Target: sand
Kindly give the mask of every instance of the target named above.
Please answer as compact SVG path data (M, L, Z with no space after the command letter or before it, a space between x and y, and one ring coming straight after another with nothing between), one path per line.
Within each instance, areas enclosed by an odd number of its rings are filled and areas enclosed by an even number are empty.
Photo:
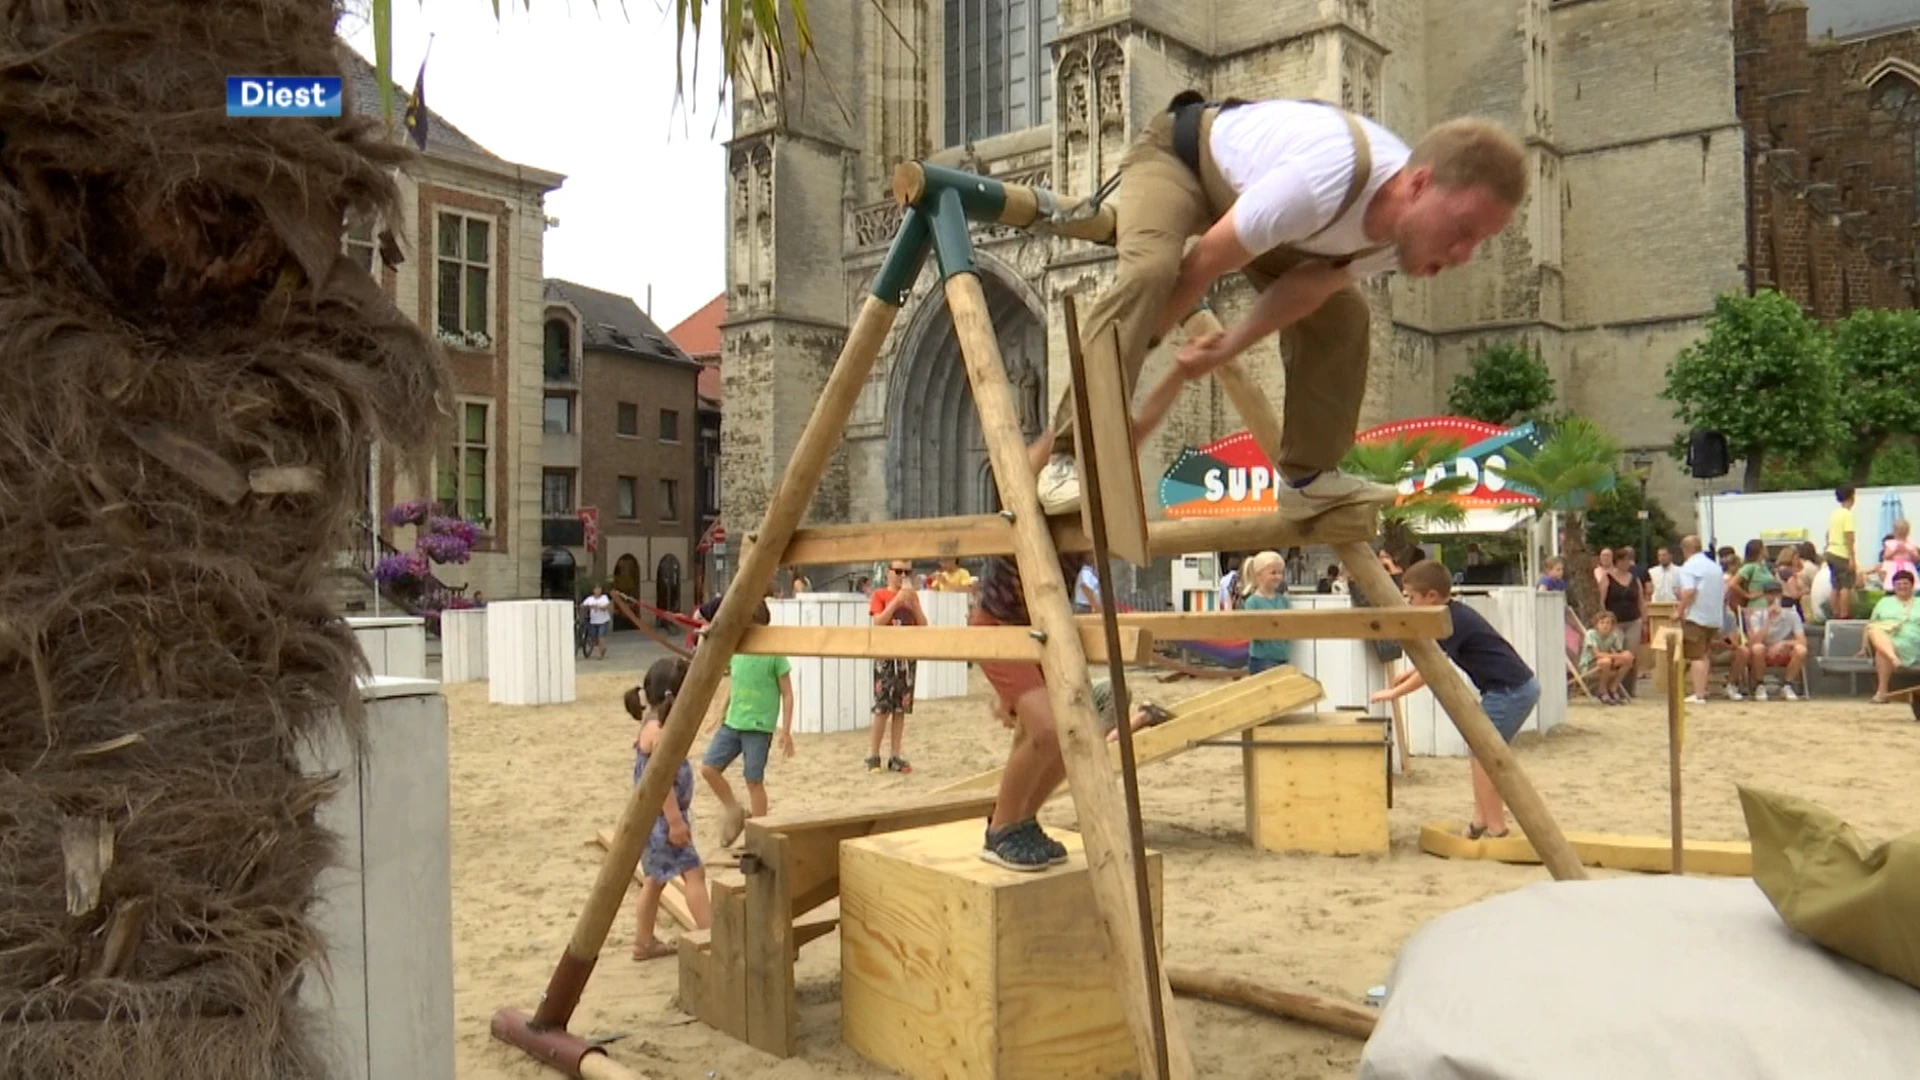
M1146 843L1163 854L1168 905L1164 931L1169 962L1241 973L1355 1001L1384 980L1400 945L1427 920L1478 900L1548 879L1540 868L1437 859L1417 849L1422 822L1463 819L1470 804L1466 760L1419 758L1395 783L1390 855L1346 858L1256 854L1245 841L1238 753L1204 747L1142 773ZM465 1080L554 1076L488 1036L489 1017L501 1005L532 1008L562 950L597 871L601 852L586 842L615 819L629 784L634 727L617 700L634 675L582 668L577 704L532 708L489 705L484 683L450 687L457 1073ZM1905 708L1825 699L1799 703L1713 703L1692 708L1685 764L1686 832L1696 839L1745 839L1735 784L1776 788L1814 800L1847 818L1872 842L1920 826L1920 793L1903 764L1920 758L1920 727ZM630 894L571 1027L577 1034L621 1035L615 1057L652 1078L720 1080L890 1076L839 1043L837 934L806 947L796 969L801 1008L798 1057L783 1062L719 1034L675 1009L676 962L632 963L633 903ZM1550 738L1524 734L1515 749L1564 829L1665 835L1668 803L1664 710L1652 704L1607 708L1579 702ZM907 750L914 774L874 776L865 772L866 733L800 737L796 757L776 760L768 775L775 812L819 809L882 797L906 798L999 763L1009 736L991 717L977 672L972 698L922 703L909 724ZM1222 1006L1181 999L1177 1009L1201 1075L1218 1078L1351 1077L1362 1049L1356 1040ZM1163 684L1144 672L1130 681L1135 693L1172 701L1218 683ZM702 789L694 806L696 843L716 851L716 805ZM1042 817L1050 828L1072 828L1072 801L1059 798Z

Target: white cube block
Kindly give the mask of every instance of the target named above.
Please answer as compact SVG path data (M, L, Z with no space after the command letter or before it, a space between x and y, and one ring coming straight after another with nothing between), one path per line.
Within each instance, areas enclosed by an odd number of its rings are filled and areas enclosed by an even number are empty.
M442 684L451 684L485 680L487 676L487 612L485 608L442 611L441 617L442 665Z
M789 657L796 699L794 732L814 734L866 729L870 726L873 695L871 660L845 658ZM872 624L868 597L857 593L807 593L795 598L768 600L774 626L864 626Z
M915 700L932 700L963 697L968 693L968 663L963 661L922 661L917 665ZM949 627L963 627L967 625L971 597L968 593L954 592L921 591L920 598L930 626Z
M426 664L425 627L423 618L409 616L393 617L350 617L346 620L352 630L373 675L416 679L424 677Z
M531 705L573 702L575 698L574 604L564 600L491 601L487 609L487 668L490 702L497 704Z

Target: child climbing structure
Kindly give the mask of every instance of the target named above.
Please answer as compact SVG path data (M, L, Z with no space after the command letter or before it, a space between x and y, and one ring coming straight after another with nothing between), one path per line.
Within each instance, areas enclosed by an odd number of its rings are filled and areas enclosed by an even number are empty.
M690 669L657 748L627 801L569 942L532 1014L505 1008L493 1018L493 1034L574 1077L631 1077L602 1047L566 1030L623 901L658 809L735 652L954 660L1024 660L1042 665L1112 974L1144 1077L1185 1080L1195 1073L1153 930L1137 818L1115 785L1116 767L1091 704L1089 660L1145 657L1154 638L1396 636L1493 780L1554 878L1581 878L1585 872L1527 778L1435 640L1444 623L1400 621L1422 613L1408 608L1368 546L1378 527L1374 511L1349 508L1301 523L1270 516L1144 524L1145 556L1166 556L1197 550L1329 544L1375 608L1360 612L1255 612L1113 615L1075 619L1060 571L1058 553L1096 549L1106 521L1145 522L1134 448L1103 438L1083 463L1094 486L1085 507L1105 514L1090 530L1074 520L1045 518L971 249L969 222L990 223L1111 244L1115 225L1109 208L1061 201L1049 192L926 164L907 164L897 172L893 192L905 209L902 222L758 529L748 535L738 569ZM997 515L839 526L803 531L798 528L889 330L929 254L935 257L1005 510ZM1032 626L928 628L824 628L750 627L752 611L782 565L1008 554L1017 561ZM1236 360L1216 372L1264 452L1277 457L1280 423L1272 406ZM1076 397L1090 406L1124 411L1131 392L1118 370L1093 367L1077 380ZM1120 773L1133 792L1131 730L1123 723ZM1204 309L1186 322L1189 334L1219 325ZM764 944L784 951L797 945L798 932Z

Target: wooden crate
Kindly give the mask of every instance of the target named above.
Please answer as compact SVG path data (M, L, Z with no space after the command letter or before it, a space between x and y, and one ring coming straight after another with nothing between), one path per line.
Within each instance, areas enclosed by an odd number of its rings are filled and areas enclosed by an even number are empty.
M1272 724L1249 730L1242 735L1248 833L1255 848L1268 851L1341 855L1384 853L1389 850L1388 799L1389 726L1374 720L1305 724Z
M919 1080L1008 1080L1027 1077L1076 1080L1138 1075L1139 1066L1116 986L1109 948L1096 915L1092 884L1078 835L1054 833L1072 854L1068 863L1034 875L1009 871L980 860L983 823L977 819L846 841L841 846L842 1040L871 1061ZM1149 851L1148 864L1157 939L1161 938L1161 858Z

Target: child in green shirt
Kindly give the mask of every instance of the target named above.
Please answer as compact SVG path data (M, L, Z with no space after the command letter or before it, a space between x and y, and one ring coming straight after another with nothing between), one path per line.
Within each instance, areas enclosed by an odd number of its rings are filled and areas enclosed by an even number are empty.
M730 693L725 718L712 737L700 767L701 776L722 804L721 845L731 845L742 833L747 816L764 817L769 810L764 775L776 729L783 757L794 756L791 726L796 701L787 657L737 654L730 659ZM744 758L743 773L748 791L750 811L743 811L723 774L736 758ZM755 625L771 625L771 611L763 600L755 612Z

